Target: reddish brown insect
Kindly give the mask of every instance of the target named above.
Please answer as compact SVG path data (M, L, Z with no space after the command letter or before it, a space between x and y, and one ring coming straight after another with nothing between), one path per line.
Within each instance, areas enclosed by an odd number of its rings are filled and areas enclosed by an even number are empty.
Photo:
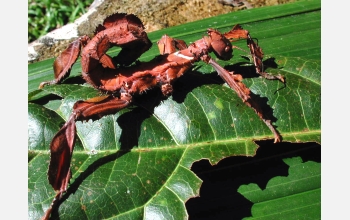
M110 16L96 30L95 36L91 39L86 36L81 37L69 45L54 62L55 79L51 81L40 83L40 89L46 85L59 83L68 76L72 65L76 62L82 46L81 59L82 75L85 80L94 87L106 93L108 95L98 97L83 101L79 101L74 104L72 113L68 120L54 137L50 145L51 157L48 174L48 179L53 188L58 191L53 204L59 199L66 190L70 179L70 162L76 137L76 129L75 122L93 119L98 119L106 115L115 113L133 104L133 96L155 87L160 87L163 95L167 97L171 95L173 90L172 84L180 77L196 62L201 60L213 67L224 81L236 92L243 102L253 109L271 130L274 135L275 142L281 142L281 137L270 121L264 118L261 108L251 97L251 91L241 81L243 76L226 70L210 57L208 53L213 52L220 60L228 60L232 58L233 47L231 41L239 39L246 39L258 74L268 79L277 79L284 82L284 78L279 75L274 77L263 71L262 65L263 51L250 36L249 32L236 25L228 32L223 34L213 29L208 29L208 35L187 46L184 41L174 39L166 35L161 38L158 45L161 55L148 62L139 62L135 65L128 66L136 61L142 54L150 48L152 44L144 30L142 22L134 15L117 13ZM110 57L106 53L111 46L118 46L122 48L121 52L115 57ZM53 205L45 214L45 218L49 216Z

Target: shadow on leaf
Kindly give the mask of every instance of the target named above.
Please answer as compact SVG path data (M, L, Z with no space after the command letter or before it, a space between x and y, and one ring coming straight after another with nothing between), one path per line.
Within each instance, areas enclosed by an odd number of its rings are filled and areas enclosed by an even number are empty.
M203 183L200 190L200 197L192 198L186 202L186 206L190 220L201 219L230 219L236 220L251 216L251 208L254 205L236 190L243 184L255 183L263 190L265 189L269 180L277 176L288 176L288 172L289 166L281 159L292 157L301 157L304 162L310 161L321 162L321 149L319 144L315 143L286 143L286 142L275 144L268 139L267 141L256 141L259 146L255 157L231 157L221 160L217 165L211 166L208 160L202 160L194 163L191 169L197 176L203 180Z

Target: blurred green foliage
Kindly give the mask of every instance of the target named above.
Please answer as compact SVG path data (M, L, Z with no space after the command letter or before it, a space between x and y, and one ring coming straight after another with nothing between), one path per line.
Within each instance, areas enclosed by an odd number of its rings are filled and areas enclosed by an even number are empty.
M94 0L32 0L28 0L28 44L49 32L64 25L75 21L79 17L86 12L88 8Z

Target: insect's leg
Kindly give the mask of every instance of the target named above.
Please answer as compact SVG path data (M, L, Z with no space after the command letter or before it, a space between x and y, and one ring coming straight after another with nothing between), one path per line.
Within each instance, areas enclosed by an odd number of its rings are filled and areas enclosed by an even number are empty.
M163 35L162 37L157 43L159 49L160 55L173 53L177 51L177 49L180 50L186 49L187 47L186 43L182 40L172 38L167 35Z
M224 36L232 42L233 41L241 39L247 39L247 45L250 51L255 67L257 73L263 77L267 79L274 80L279 80L284 83L285 81L284 77L281 75L270 75L269 73L265 72L264 71L263 64L262 59L263 61L263 53L262 49L258 45L251 37L248 31L243 29L239 24L236 24L230 31L226 33L224 33ZM235 48L244 51L243 49L233 46Z
M66 191L70 177L70 163L76 137L76 121L82 121L92 119L98 119L106 115L115 113L131 104L131 96L127 94L122 94L120 98L118 98L111 96L96 97L85 101L79 101L74 104L73 108L73 112L67 121L54 137L50 145L51 158L49 167L48 176L49 182L55 190L59 190L61 194Z
M176 59L182 59L176 55L174 55L177 50L183 50L187 49L187 47L186 43L182 40L172 38L167 35L163 35L161 39L157 42L158 48L161 55L168 54L167 60L169 61L170 60L175 62L171 62L162 65L163 69L161 75L163 76L158 79L161 83L161 90L164 96L167 97L171 95L173 91L172 83L174 79L178 78L180 76L188 69L187 65L181 65L180 63L184 64L183 60L182 62L176 62Z
M231 41L235 41L241 39L247 39L248 37L249 32L248 31L243 29L239 24L236 24L230 31L223 34L225 37Z
M257 73L263 77L270 80L278 80L282 82L283 83L285 83L285 80L283 76L279 74L277 75L272 75L264 71L263 62L262 63L263 57L263 52L260 46L251 38L249 34L247 36L247 46L249 47L252 58L254 62L255 68Z
M66 191L71 175L70 168L70 163L72 154L74 147L76 137L76 133L75 116L73 113L63 126L56 134L50 144L50 150L51 154L48 175L49 182L55 190L59 191L60 193L59 197L61 197L62 193Z
M120 98L112 96L111 95L107 96L96 97L88 100L82 101L78 101L74 104L73 109L73 114L76 114L76 120L82 121L91 119L95 120L107 115L116 113L116 112L127 107L131 104L132 98L129 94L125 93L121 93Z
M246 85L241 82L242 78L241 75L237 74L232 73L234 72L229 72L212 59L209 57L205 57L204 59L208 64L212 65L219 75L238 95L242 100L246 104L253 109L263 122L267 125L274 135L274 143L280 142L282 139L279 133L276 129L272 124L271 120L267 119L267 117L265 116L263 111L258 103L251 97L251 93L250 89L245 86Z
M57 193L50 206L42 219L48 219L54 206L57 205L64 192L66 191L71 177L70 164L76 138L76 121L81 121L91 119L96 119L106 115L114 113L130 105L131 103L131 96L123 93L120 98L118 98L111 96L96 97L85 101L79 101L73 105L73 112L67 121L54 137L50 145L50 161L48 173L48 178L49 182Z
M39 88L42 88L47 85L57 84L61 82L64 79L69 76L72 65L74 64L79 56L81 48L81 46L86 44L89 40L88 36L84 36L79 38L71 43L69 45L55 60L53 66L55 79L53 80L40 83Z

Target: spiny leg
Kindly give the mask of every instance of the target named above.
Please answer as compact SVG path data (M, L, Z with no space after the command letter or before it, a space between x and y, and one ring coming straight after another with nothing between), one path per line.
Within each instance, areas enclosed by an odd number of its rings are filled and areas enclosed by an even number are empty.
M262 49L251 37L248 31L243 29L239 24L236 24L230 31L226 33L224 33L224 36L232 42L241 39L246 39L247 41L247 45L249 49L255 66L256 72L257 73L263 77L270 80L278 80L282 82L283 83L285 83L285 80L283 76L279 74L277 75L272 75L264 71L263 64L262 59L263 61L263 54L264 56ZM244 51L246 50L244 50L235 46L232 46L235 48Z
M251 54L256 70L256 72L262 76L263 77L270 80L278 80L282 82L283 83L285 83L285 80L283 76L279 74L277 75L272 75L264 71L263 62L262 63L263 56L263 52L260 46L251 38L249 34L248 35L247 42L247 46L249 47Z
M180 50L186 49L187 47L186 43L182 40L172 38L167 35L163 35L162 37L157 43L159 50L159 51L161 55L165 54L169 54L173 53L177 51L177 49Z
M245 86L241 81L242 80L242 76L238 74L234 74L233 72L229 72L218 64L218 63L211 58L212 57L206 56L208 57L203 57L203 61L207 62L209 64L214 67L214 68L218 73L221 78L235 91L245 104L252 108L260 118L268 127L272 132L274 135L274 143L281 142L282 139L279 133L273 125L271 120L266 118L263 111L258 103L251 97L251 93L250 89Z
M172 38L167 35L163 35L161 39L157 42L158 48L161 55L168 54L172 54L176 52L178 50L183 50L187 48L187 47L186 43L182 40ZM167 71L166 69L167 78L166 76L162 81L161 89L164 96L166 97L171 95L173 90L173 88L171 84L171 79L176 78L179 70L178 68L171 68L173 67L171 66L175 64L170 64L169 63Z
M61 82L61 81L69 76L71 68L78 58L81 50L81 46L86 44L89 40L90 39L86 36L82 36L76 40L69 44L69 45L55 60L53 66L55 79L50 81L47 81L40 83L39 87L40 89L47 85L57 84Z
M120 99L112 96L106 96L93 98L85 101L79 101L74 104L72 113L67 121L54 137L50 145L51 158L49 168L48 175L49 183L53 186L54 190L59 190L61 194L66 191L70 177L70 162L76 138L76 128L75 121L82 121L92 119L98 119L109 114L115 113L131 104L131 96L124 94Z

